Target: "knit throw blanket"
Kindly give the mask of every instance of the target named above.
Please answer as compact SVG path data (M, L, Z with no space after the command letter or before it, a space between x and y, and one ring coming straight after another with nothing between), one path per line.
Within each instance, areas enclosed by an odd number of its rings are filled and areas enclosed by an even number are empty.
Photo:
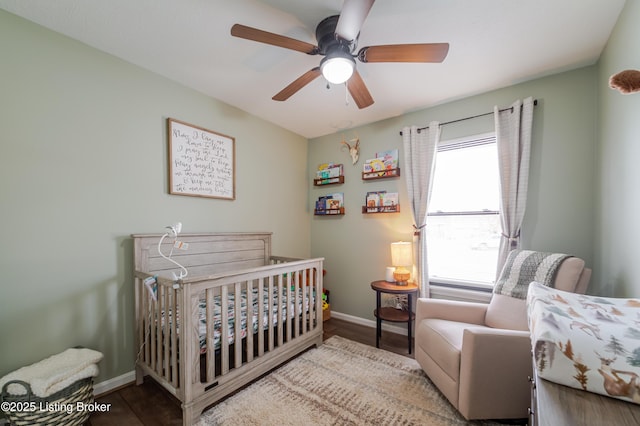
M4 385L15 380L26 382L35 396L45 398L64 389L79 380L97 376L99 371L96 364L103 358L103 353L87 348L71 348L29 366L23 367L0 378L0 389L4 389ZM6 389L7 393L13 395L24 395L28 392L24 386L11 382Z
M571 257L570 255L558 253L549 253L525 250L514 250L509 253L499 279L494 287L494 294L500 294L522 299L526 299L529 284L534 281L538 282L553 288L556 273L560 265L566 258Z

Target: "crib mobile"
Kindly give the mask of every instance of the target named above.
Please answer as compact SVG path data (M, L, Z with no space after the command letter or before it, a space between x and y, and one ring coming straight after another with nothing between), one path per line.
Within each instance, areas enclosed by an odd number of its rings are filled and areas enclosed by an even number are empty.
M188 270L178 262L171 258L174 249L177 248L183 250L188 249L188 244L183 242L178 241L178 236L182 229L182 222L177 222L165 227L168 231L163 234L159 241L157 248L159 255L168 261L179 267L180 271L179 276L174 272L172 272L174 280L186 278L188 274ZM146 278L143 282L154 301L157 301L157 276L155 276ZM168 256L162 252L162 243L168 236L174 239L172 247ZM172 288L177 289L179 286L176 282Z

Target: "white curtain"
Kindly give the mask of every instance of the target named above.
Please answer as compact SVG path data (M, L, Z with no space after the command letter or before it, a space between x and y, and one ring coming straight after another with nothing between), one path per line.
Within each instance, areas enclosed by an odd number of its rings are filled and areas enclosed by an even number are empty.
M406 178L408 194L413 214L415 231L413 240L414 254L414 267L413 276L420 289L420 297L429 297L429 289L426 236L421 232L426 224L427 210L432 184L437 148L441 132L439 122L435 121L430 123L427 129L420 130L415 126L404 128L402 132L403 137L405 178Z
M533 100L530 96L523 101L518 100L512 104L511 108L500 111L496 105L494 109L495 124L500 177L500 218L502 229L502 236L499 249L496 279L499 275L509 252L520 247L520 233L526 207L531 141L533 109Z

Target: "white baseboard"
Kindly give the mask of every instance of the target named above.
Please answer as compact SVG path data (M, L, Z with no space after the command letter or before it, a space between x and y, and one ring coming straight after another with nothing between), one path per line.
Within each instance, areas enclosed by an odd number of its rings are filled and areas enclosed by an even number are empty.
M331 316L337 319L373 328L376 328L376 320L370 320L350 315L338 312L331 311ZM383 330L406 336L408 335L408 331L406 325L404 327L396 325L389 324L383 321L382 326L382 330Z
M96 383L94 386L94 396L99 396L109 392L120 387L127 385L135 381L135 371L131 371L124 374L102 382Z

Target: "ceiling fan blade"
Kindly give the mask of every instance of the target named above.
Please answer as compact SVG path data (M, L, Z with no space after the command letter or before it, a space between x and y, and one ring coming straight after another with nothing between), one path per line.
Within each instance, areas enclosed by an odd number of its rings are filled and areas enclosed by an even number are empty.
M347 82L347 86L348 90L360 110L361 109L365 108L375 103L363 80L359 73L355 70L353 75Z
M449 48L449 43L427 43L423 44L412 44L390 45L371 46L362 48L358 53L358 59L363 62L442 62L448 54Z
M346 41L352 42L356 40L359 34L361 28L375 0L345 0L336 28L335 34Z
M286 100L298 91L321 75L320 69L319 67L315 67L304 74L290 84L273 97L272 99L278 101L284 101Z
M239 24L234 24L231 29L231 35L237 37L255 41L288 49L294 50L305 53L314 55L318 53L318 49L315 45L288 37Z

